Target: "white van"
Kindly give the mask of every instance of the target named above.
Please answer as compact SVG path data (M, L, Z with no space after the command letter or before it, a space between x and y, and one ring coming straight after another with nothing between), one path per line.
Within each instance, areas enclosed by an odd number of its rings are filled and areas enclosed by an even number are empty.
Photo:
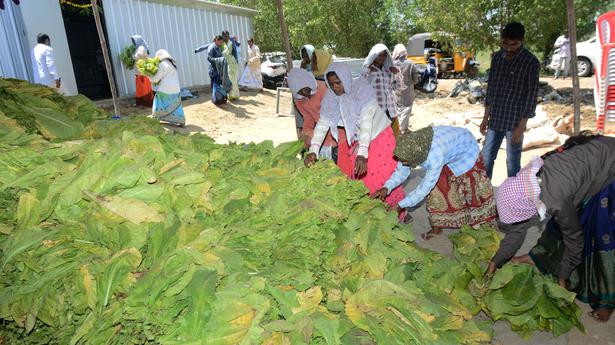
M582 42L577 42L576 49L577 47L577 56L578 60L577 64L578 74L579 77L587 77L593 74L598 58L598 47L597 38L594 37L590 39ZM559 49L555 49L552 56L551 61L548 67L549 69L554 70L558 67L559 57Z

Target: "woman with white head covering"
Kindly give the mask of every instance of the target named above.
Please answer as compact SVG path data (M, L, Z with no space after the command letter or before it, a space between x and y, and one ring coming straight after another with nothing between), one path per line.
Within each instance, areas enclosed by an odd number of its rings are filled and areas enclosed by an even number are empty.
M326 73L329 90L323 100L321 107L321 115L315 129L310 148L310 152L306 155L305 162L306 166L312 165L317 159L319 151L326 134L330 132L338 144L338 165L343 172L351 178L362 180L368 189L373 192L380 188L396 168L397 163L393 157L393 151L395 147L395 139L390 125L390 121L376 102L374 90L366 79L360 77L353 80L350 68L346 65L341 63L332 63ZM388 204L394 206L404 197L403 189L399 187L393 190L385 200Z
M260 50L258 46L254 44L254 40L251 36L248 41L248 59L241 77L239 81L239 86L244 87L248 89L259 90L259 91L263 89L263 84L261 70L261 59Z
M320 118L321 104L328 90L325 82L315 79L313 74L303 69L294 68L288 74L288 84L293 96L296 107L302 115L304 120L300 138L304 140L305 148L309 148L314 132L317 123ZM332 159L336 162L337 154L337 145L331 134L332 133L328 133L319 152L319 157L325 159Z
M396 136L400 133L397 118L396 98L395 91L397 88L397 79L395 75L399 73L399 69L394 66L392 57L387 47L383 44L376 44L370 51L362 67L361 76L368 80L375 91L376 97L378 104L388 117L393 121L392 125Z
M402 44L397 44L394 49L392 56L394 66L400 70L400 74L397 74L398 80L398 86L395 91L396 95L396 103L399 122L400 132L405 133L410 130L410 121L409 121L413 104L415 98L414 89L414 84L417 79L414 72L414 64L406 58L407 54L406 47Z
M558 277L561 286L577 293L578 299L589 304L595 310L589 314L599 322L607 322L615 307L615 227L615 138L581 133L581 135L569 138L563 145L539 158L534 159L514 176L507 178L496 191L496 202L499 220L499 229L505 234L498 251L492 259L487 273L491 274L514 256L524 242L529 227L548 221L539 241L527 256L517 257L514 261L534 264L544 273Z
M180 86L176 64L176 62L166 50L162 49L157 51L155 56L160 60L156 74L150 78L156 89L153 105L153 116L159 120L171 123L183 127L185 124L185 118L181 102L180 91Z

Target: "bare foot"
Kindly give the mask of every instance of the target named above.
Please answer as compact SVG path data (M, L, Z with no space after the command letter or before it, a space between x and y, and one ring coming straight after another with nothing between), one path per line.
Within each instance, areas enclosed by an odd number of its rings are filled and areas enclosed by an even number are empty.
M403 224L410 224L413 222L413 218L408 211L402 211L402 213L400 213L400 223Z
M614 310L613 308L599 308L595 310L588 313L588 315L598 322L604 323L605 322L609 321L610 318Z
M426 233L423 233L421 236L423 240L429 240L435 236L441 234L442 234L443 231L442 228L432 228L431 230Z
M517 257L513 257L511 260L511 262L516 263L523 263L533 265L535 265L534 261L531 258L527 253L526 255L522 255Z

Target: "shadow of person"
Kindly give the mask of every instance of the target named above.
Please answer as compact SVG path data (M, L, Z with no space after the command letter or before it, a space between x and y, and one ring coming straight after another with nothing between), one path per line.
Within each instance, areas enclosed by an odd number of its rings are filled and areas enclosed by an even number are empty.
M242 118L251 118L250 114L255 114L252 112L250 112L243 108L236 105L238 101L233 101L233 103L227 103L223 106L225 107L219 107L222 109L235 115L235 117Z
M162 122L161 121L161 125L167 130L176 133L189 134L205 132L205 129L199 126L191 124L185 125L184 127L180 127L176 125L168 123Z
M240 99L232 101L233 104L242 105L251 105L255 106L264 105L264 103L253 99L240 98ZM252 96L256 96L257 92L252 95L249 94L251 93L244 93L242 96Z

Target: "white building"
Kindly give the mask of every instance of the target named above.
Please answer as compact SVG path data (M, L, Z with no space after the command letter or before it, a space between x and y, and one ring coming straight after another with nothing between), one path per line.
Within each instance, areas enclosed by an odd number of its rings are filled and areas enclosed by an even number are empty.
M227 30L241 42L241 56L247 55L247 38L253 35L253 18L257 11L203 0L102 0L103 20L119 96L130 96L135 94L134 74L122 66L119 55L124 47L131 44L130 36L140 34L147 41L152 55L159 49L166 49L177 61L181 84L185 87L209 85L206 51L195 55L194 49L211 41L215 35ZM36 38L39 33L47 33L50 37L59 73L66 93L70 95L82 93L94 99L109 98L110 94L99 41L93 18L61 7L59 0L25 0L17 7L10 1L5 1L6 10L0 12L0 76L33 80L30 56L30 51L36 44Z

